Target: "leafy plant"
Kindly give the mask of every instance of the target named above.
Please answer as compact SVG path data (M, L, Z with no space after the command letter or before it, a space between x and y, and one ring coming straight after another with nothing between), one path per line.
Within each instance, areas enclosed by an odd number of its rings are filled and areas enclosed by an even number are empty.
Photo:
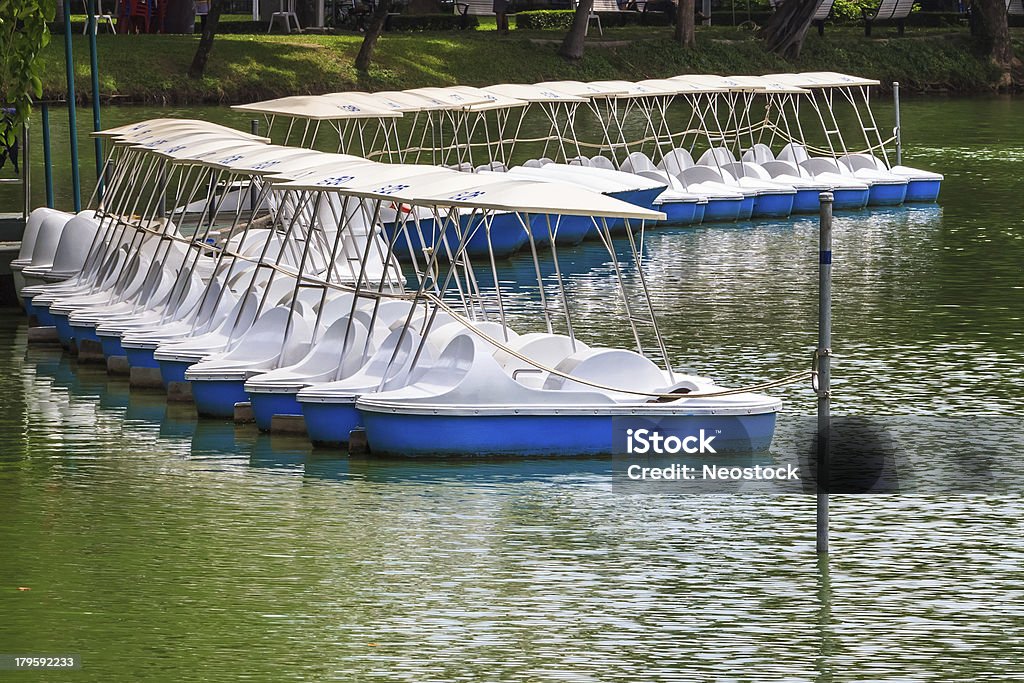
M0 0L0 94L5 109L13 109L13 113L7 117L11 123L1 134L6 145L12 144L21 125L28 120L33 100L42 96L42 85L39 53L48 44L50 36L46 23L54 16L55 4L50 0Z

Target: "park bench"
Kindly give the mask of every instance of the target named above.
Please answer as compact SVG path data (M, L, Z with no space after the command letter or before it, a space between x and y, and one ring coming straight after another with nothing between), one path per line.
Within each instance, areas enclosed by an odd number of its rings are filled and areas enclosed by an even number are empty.
M913 8L914 0L882 0L874 14L869 14L868 10L862 8L862 14L865 24L865 36L870 37L873 23L881 21L892 21L896 23L899 36L904 36L905 20Z
M1006 4L1007 10L1007 14L1010 16L1024 16L1024 0L1007 0Z

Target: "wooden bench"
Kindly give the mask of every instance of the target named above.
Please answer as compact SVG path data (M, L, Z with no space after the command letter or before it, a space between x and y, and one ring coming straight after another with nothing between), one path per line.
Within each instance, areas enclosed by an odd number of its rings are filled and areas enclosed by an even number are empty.
M865 36L870 37L873 23L881 21L895 21L899 36L904 36L905 20L913 8L914 0L882 0L874 15L869 15L868 10L862 8L862 13L865 24Z

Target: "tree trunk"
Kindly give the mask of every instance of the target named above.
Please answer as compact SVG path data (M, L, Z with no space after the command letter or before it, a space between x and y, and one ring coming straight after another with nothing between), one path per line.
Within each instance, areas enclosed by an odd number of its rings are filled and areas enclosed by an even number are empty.
M212 0L202 35L188 73L189 77L193 79L199 79L203 77L205 69L213 44L214 38L218 28L224 0Z
M358 54L355 61L355 66L358 71L364 73L368 70L377 41L382 31L392 4L391 0L379 0L371 18Z
M785 0L769 20L763 32L766 49L788 59L795 59L799 57L803 42L820 0Z
M195 5L194 0L168 0L164 19L164 32L171 34L193 34L195 30ZM151 31L155 32L158 19L155 13L150 21Z
M675 39L679 42L682 47L692 49L696 47L695 36L695 0L678 0L677 5L677 12L675 32Z
M1010 88L1013 84L1013 73L1015 59L1008 31L1008 21L1005 0L975 0L972 6L972 27L978 48L1000 68L999 88ZM1020 65L1019 60L1016 65L1019 69Z
M566 59L575 61L583 57L585 37L589 20L593 5L593 0L578 0L572 24L563 41L558 51L559 55Z

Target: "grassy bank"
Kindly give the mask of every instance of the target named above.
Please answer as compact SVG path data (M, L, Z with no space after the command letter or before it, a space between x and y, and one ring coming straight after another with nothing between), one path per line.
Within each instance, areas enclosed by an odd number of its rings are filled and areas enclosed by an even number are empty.
M244 102L294 94L311 94L357 88L375 90L454 84L483 85L498 82L532 82L554 79L636 79L694 73L753 74L784 71L837 70L878 78L886 83L897 80L910 89L979 92L991 89L995 74L989 64L975 55L966 30L916 29L903 38L895 38L895 30L880 29L873 39L866 39L858 28L837 28L820 37L812 30L800 60L791 63L764 51L760 42L747 30L711 26L698 31L698 50L684 51L671 41L671 27L636 26L605 29L604 38L591 37L583 61L570 65L555 54L561 33L546 31L514 31L506 38L487 30L426 33L385 33L378 46L376 63L366 78L360 78L352 63L363 37L359 34L323 35L222 35L217 38L205 79L193 82L185 75L199 37L163 35L117 36L101 34L98 39L101 93L104 100L171 104ZM63 42L57 37L44 52L44 96L49 99L63 99L66 94ZM75 35L76 91L81 100L89 94L87 40ZM1018 53L1024 55L1024 32L1013 30Z

